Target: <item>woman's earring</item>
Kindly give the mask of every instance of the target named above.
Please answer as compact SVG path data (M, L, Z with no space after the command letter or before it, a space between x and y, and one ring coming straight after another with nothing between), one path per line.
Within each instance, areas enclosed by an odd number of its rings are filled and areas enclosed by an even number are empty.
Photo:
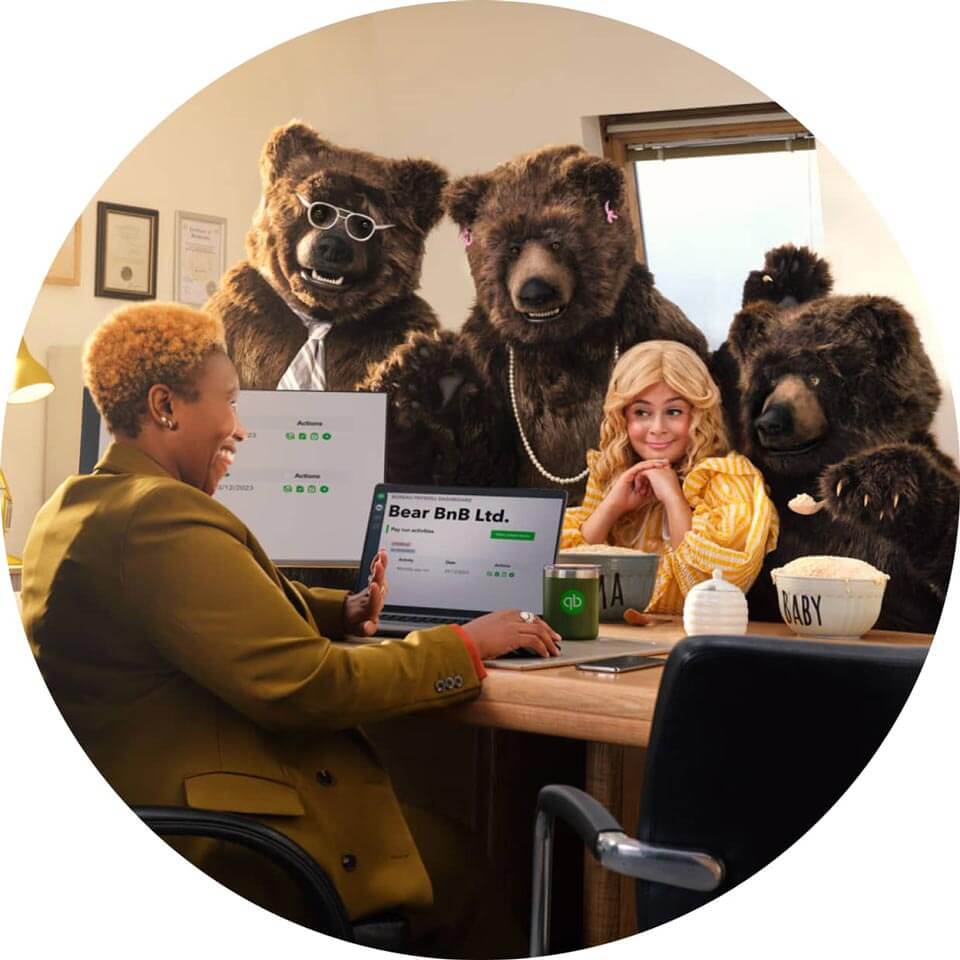
M172 422L169 418L165 417L161 417L161 423L168 429L173 430L174 426Z

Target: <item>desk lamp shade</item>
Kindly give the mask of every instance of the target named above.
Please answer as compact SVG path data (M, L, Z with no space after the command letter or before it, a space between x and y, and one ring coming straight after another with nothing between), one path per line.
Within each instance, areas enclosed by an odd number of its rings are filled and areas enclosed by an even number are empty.
M13 386L7 399L8 403L18 404L27 403L44 398L53 391L54 385L48 371L32 355L26 345L25 340L21 338L16 360Z

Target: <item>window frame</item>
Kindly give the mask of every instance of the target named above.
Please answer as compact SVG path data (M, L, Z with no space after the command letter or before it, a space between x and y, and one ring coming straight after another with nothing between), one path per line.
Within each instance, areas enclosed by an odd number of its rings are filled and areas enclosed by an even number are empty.
M634 226L636 237L636 256L639 262L647 263L642 211L634 164L641 161L630 154L660 146L671 149L670 144L692 144L699 155L715 155L779 149L774 144L783 143L783 149L814 149L817 143L811 132L774 101L682 109L606 115L598 116L604 157L621 167L625 178L627 211Z

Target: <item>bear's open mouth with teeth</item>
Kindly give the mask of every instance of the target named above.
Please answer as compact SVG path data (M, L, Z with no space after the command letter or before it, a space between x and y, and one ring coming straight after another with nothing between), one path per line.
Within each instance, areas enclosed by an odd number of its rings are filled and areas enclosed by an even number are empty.
M360 242L353 239L339 226L325 231L311 229L300 238L295 251L295 263L299 278L318 294L327 293L333 296L342 295L376 274L379 262L379 240L375 238L367 242Z
M548 310L542 311L520 311L525 320L532 323L541 323L558 318L563 313L566 308L566 304L561 305Z
M347 280L346 276L342 274L335 276L323 274L312 268L308 269L304 268L300 272L301 277L310 283L324 288L337 289L342 288Z

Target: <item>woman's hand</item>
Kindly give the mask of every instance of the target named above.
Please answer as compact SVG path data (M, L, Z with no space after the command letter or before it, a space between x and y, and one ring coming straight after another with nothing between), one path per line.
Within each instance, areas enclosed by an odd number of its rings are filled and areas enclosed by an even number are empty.
M664 467L657 467L646 472L645 477L649 483L653 494L663 505L671 546L675 549L680 546L685 535L692 528L692 511L684 496L679 478L675 470L669 464Z
M481 659L493 659L520 647L531 650L543 657L554 656L560 653L560 636L541 619L535 616L531 622L523 621L520 610L511 609L491 613L472 620L463 626L474 645Z
M684 499L679 477L673 467L667 461L649 462L657 464L644 473L644 478L648 484L653 496L665 504L678 499Z
M613 484L604 501L619 511L619 515L636 510L649 500L653 492L648 476L651 471L669 468L669 460L645 460L635 464L623 472Z
M343 625L345 633L370 636L376 633L379 616L384 604L388 589L386 577L387 556L386 551L381 549L375 556L371 564L367 588L358 593L350 594L345 599L343 611Z
M647 475L653 470L665 467L669 470L669 461L660 459L638 462L623 472L616 480L607 494L592 515L582 524L580 532L586 542L594 544L603 543L618 520L626 513L636 510L648 502L653 494Z

